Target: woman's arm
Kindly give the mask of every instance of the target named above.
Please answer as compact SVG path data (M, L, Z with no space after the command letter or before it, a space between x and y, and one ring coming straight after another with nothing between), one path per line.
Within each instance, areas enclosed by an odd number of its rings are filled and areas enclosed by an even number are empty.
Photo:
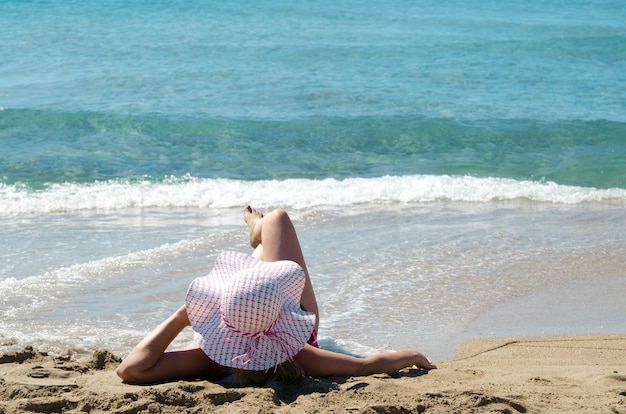
M199 348L179 351L165 352L168 346L185 327L190 325L184 304L173 314L141 341L119 365L116 372L121 379L129 383L152 383L217 374L224 372L224 368L213 361Z
M431 363L427 358L417 351L409 350L376 354L365 358L361 358L316 348L307 344L293 359L304 369L306 374L315 377L322 377L334 375L361 376L369 375L379 373L393 373L405 368L414 366L425 369L436 369L436 366Z

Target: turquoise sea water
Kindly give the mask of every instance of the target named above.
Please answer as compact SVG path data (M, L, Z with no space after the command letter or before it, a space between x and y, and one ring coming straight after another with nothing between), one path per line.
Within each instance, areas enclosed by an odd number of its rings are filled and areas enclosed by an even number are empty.
M0 349L32 344L79 354L101 346L122 354L180 303L190 280L209 271L215 254L225 248L246 249L240 211L248 202L264 209L286 206L296 220L321 304L323 344L360 352L418 346L436 357L448 357L461 339L501 334L624 332L623 301L617 296L625 276L620 261L626 250L626 7L621 1L441 2L247 2L214 4L196 1L100 1L0 1L0 247ZM554 291L553 301L566 315L593 314L555 325L549 311L539 308L528 318L539 320L535 328L510 320L521 303L536 303L544 291ZM580 310L575 288L587 283L603 294ZM493 321L490 310L514 306L508 318ZM490 328L472 332L485 316Z

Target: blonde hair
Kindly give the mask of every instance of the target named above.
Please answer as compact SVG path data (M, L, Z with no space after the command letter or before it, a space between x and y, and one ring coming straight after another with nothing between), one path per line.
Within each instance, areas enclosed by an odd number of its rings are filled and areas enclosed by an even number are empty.
M277 366L264 371L243 370L243 369L232 368L232 373L238 379L241 386L262 386L272 380L278 380L287 383L292 383L304 378L304 371L297 362L293 361L285 361Z

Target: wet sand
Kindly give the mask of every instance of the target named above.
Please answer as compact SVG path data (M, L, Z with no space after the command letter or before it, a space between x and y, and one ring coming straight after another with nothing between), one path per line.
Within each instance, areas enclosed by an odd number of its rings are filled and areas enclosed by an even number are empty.
M437 362L439 369L428 372L417 370L404 370L396 374L346 378L305 379L295 384L272 383L262 388L227 388L207 380L183 381L147 386L135 386L122 383L113 372L119 358L106 351L96 351L92 358L76 361L65 358L48 356L38 351L29 349L0 356L0 413L40 413L61 412L120 413L307 413L345 412L352 413L569 413L626 413L626 335L604 335L599 336L524 337L475 341L461 345L453 359Z

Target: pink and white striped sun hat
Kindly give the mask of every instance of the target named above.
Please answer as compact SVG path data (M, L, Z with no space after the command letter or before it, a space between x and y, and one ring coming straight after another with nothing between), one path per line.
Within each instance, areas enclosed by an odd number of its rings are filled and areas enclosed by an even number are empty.
M221 365L248 370L267 370L290 359L302 349L311 335L315 325L315 314L301 310L300 301L305 282L304 270L296 263L289 261L265 262L239 252L227 251L219 255L210 274L196 279L191 283L186 296L186 308L193 329L196 342L211 359Z

